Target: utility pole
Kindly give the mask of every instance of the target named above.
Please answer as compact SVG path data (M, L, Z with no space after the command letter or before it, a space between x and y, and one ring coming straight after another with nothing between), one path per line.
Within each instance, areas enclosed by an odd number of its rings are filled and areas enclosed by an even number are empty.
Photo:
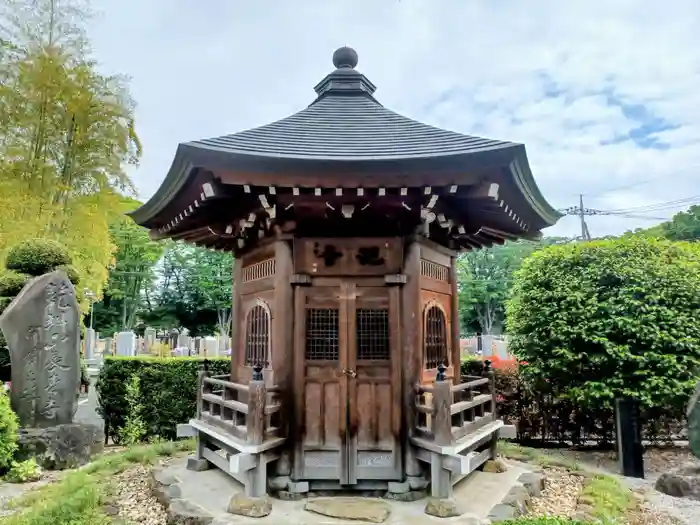
M587 225L585 221L585 211L583 201L583 194L580 194L580 200L578 209L581 226L581 236L582 240L590 240L591 238Z

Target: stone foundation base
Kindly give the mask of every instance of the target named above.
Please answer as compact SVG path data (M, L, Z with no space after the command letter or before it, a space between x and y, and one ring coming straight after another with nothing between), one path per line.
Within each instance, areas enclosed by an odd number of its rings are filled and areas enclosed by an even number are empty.
M20 429L17 456L19 460L23 460L35 457L38 464L43 468L49 470L60 470L78 467L87 463L96 455L102 452L104 448L104 436L103 429L95 425L79 423L73 423L44 428L32 428Z

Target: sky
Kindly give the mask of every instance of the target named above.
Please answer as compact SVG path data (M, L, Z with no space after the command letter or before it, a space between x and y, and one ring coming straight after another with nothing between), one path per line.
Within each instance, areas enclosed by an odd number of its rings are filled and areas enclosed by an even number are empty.
M700 2L696 0L297 0L285 2L280 0L98 0L93 3L99 14L89 25L96 59L105 73L128 75L136 109L136 126L144 147L142 162L132 174L142 200L149 198L165 177L178 143L237 132L282 118L306 107L314 98L313 86L333 69L331 57L335 48L348 44L360 54L357 68L379 87L375 95L384 106L414 119L458 132L524 143L535 178L546 199L556 208L576 206L582 192L585 208L618 210L686 199L685 204L635 213L654 219L595 216L587 219L592 236L615 235L631 229L652 226L700 199ZM576 217L565 217L545 234L575 236L581 231Z

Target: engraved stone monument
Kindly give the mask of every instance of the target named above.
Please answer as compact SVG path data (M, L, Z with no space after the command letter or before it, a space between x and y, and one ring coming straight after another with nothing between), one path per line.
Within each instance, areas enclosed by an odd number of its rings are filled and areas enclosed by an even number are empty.
M12 365L11 402L20 422L18 460L34 457L42 467L50 469L71 468L85 463L95 454L102 450L104 437L102 429L93 425L72 422L77 409L80 383L80 313L73 286L64 272L56 271L31 279L0 316L0 325L8 344Z
M80 337L79 328L80 316L73 286L63 272L58 271L42 275L31 280L0 316L0 327L5 335L11 355L12 369L11 398L12 404L22 427L48 427L72 422L77 406L80 378Z
M136 355L136 350L135 335L132 331L127 331L118 333L116 339L116 355L126 357L132 357Z

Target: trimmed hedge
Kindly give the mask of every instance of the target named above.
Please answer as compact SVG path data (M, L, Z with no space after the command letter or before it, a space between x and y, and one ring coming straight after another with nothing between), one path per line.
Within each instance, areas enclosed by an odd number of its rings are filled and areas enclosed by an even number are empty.
M530 386L523 378L517 366L494 369L496 382L498 416L508 424L516 424L518 431L518 441L523 444L566 443L580 445L590 442L609 444L614 442L615 423L614 412L608 405L602 402L599 407L579 406L570 400L556 397ZM641 410L640 416L643 438L656 443L668 442L685 438L687 432L684 406L666 405ZM478 375L483 369L482 359L467 359L462 362L461 369L463 375Z
M55 270L60 270L65 273L72 284L77 287L79 284L81 279L80 275L78 271L74 266L70 265L60 265L55 268Z
M137 357L106 357L97 381L96 386L100 407L98 411L105 421L105 435L112 438L116 442L119 438L119 429L124 427L128 413L127 394L127 385L133 376L138 376L142 403L140 415L147 427L145 439L158 438L169 440L176 438L176 425L188 422L196 413L196 384L198 372L206 359L198 357L177 357L161 358L145 356ZM208 369L212 375L229 374L231 365L230 358L206 358Z
M6 269L35 276L39 276L49 272L60 266L70 265L72 261L71 257L66 247L62 244L56 241L49 239L36 238L34 239L29 239L18 244L9 249L6 260Z

